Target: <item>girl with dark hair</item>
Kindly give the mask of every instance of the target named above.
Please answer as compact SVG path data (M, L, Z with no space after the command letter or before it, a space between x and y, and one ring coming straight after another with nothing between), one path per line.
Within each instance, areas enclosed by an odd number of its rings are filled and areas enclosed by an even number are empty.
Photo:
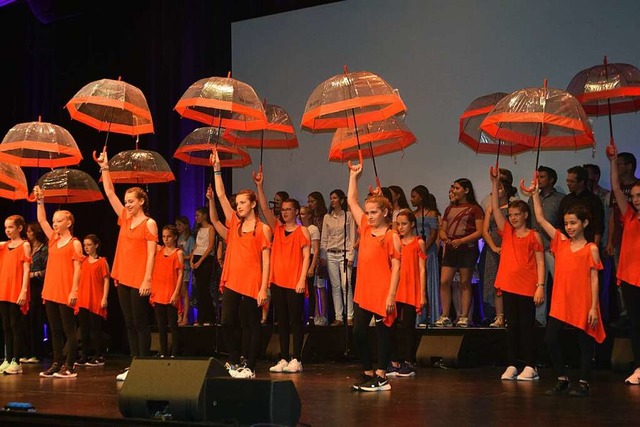
M220 222L216 209L213 190L209 187L207 194L211 219L216 230L227 243L220 287L222 294L222 316L221 323L230 360L227 366L230 375L235 378L255 378L255 366L261 339L260 328L260 318L261 306L266 303L270 263L270 251L272 234L269 226L261 222L257 213L257 196L252 190L241 190L236 195L236 208L234 212L227 197L221 175L220 160L214 151L210 159L214 171L215 193L222 207L226 220L225 224ZM241 348L247 350L246 366L239 366Z
M98 158L94 157L100 168L104 190L112 208L118 217L118 224L120 228L111 275L117 288L118 297L125 322L130 352L132 357L144 357L150 354L151 337L148 319L149 309L148 299L151 291L151 284L158 234L157 224L149 215L149 200L145 191L138 187L132 187L126 190L123 204L116 194L109 172L109 165L106 151L103 151ZM128 374L128 368L116 377L118 381L125 381Z
M393 208L392 223L395 230L397 228L396 219L398 214L401 209L410 209L410 207L405 194L402 188L396 185L393 185L388 187L391 193L391 199Z
M39 363L42 358L45 354L44 341L44 327L47 322L41 295L45 275L48 256L48 240L38 222L31 222L27 224L26 232L26 236L31 246L31 256L32 260L30 268L29 279L30 294L29 309L25 317L26 327L26 346L25 357L20 359L20 363ZM51 329L47 326L47 330Z
M440 230L440 237L445 246L443 254L440 291L442 308L442 314L434 325L440 327L453 325L449 315L451 307L451 288L455 273L459 270L460 276L461 302L461 313L456 323L457 327L469 327L469 313L472 299L471 280L479 254L478 241L482 234L482 226L484 215L482 208L477 203L472 183L466 178L457 179L451 188L452 196L455 203L448 206L444 213Z
M327 283L328 273L326 263L320 262L320 250L318 249L315 266L313 280L314 285L309 288L309 325L328 326L327 315ZM317 228L318 232L319 244L322 233L322 229L324 217L328 212L324 198L320 192L314 191L308 195L307 201L310 212L309 222Z
M201 207L196 210L195 216L196 224L194 234L196 235L195 244L190 262L193 273L197 297L197 317L196 324L208 326L215 322L215 315L213 303L213 298L210 291L216 260L214 251L215 243L215 230L211 223L209 215L209 210L205 207Z
M327 303L326 292L315 294L318 291L326 289L316 287L316 274L320 249L320 233L317 227L311 223L312 211L308 206L301 206L299 215L302 225L306 227L309 233L311 246L310 247L310 261L307 273L308 309L309 326L319 325L326 326L326 317L324 322L321 322L318 313L323 313Z
M428 324L433 325L439 317L441 313L440 298L440 263L438 253L437 240L437 236L439 225L440 214L434 197L424 185L418 185L412 189L410 196L411 204L415 209L413 212L415 217L416 233L425 243L427 257L426 262L426 272L427 276L426 289L428 303L416 320L417 325L429 323Z
M181 289L181 299L183 310L178 321L179 325L187 325L189 321L190 298L189 296L190 288L189 283L191 279L191 260L192 254L195 244L195 239L191 231L189 219L185 216L180 216L175 220L175 225L178 231L179 235L176 246L182 250L184 259L183 266L184 268Z
M29 242L23 239L26 223L23 217L18 215L13 215L6 218L4 225L6 235L9 240L0 242L0 316L6 352L6 357L0 367L0 373L9 374L22 374L22 368L20 364L20 357L24 355L24 323L22 317L29 309L29 275L31 259L31 248Z
M105 257L100 257L98 254L101 242L96 234L88 234L83 240L83 246L86 256L82 262L81 269L80 287L76 309L80 327L82 347L82 356L75 364L81 366L103 366L105 362L105 349L103 337L103 323L107 316L109 285L109 266Z

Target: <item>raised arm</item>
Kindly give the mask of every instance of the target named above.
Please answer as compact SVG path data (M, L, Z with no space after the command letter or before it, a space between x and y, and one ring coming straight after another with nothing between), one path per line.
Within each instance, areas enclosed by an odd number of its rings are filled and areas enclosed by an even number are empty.
M622 216L624 216L626 212L628 206L627 199L624 194L621 188L619 179L617 161L618 157L617 146L608 146L606 150L606 154L610 161L610 173L611 189L614 194L615 199ZM609 233L611 237L614 233Z
M361 224L361 219L364 213L358 202L357 182L361 174L363 165L361 163L356 165L348 165L350 172L348 189L347 198L348 205L356 224Z
M275 230L276 223L277 219L269 208L266 196L263 188L264 176L263 172L253 172L252 176L257 189L257 193L259 205L268 225L270 226L272 230Z
M44 205L44 197L43 190L38 186L33 187L33 194L35 195L37 203L37 218L38 222L48 239L51 239L54 232L46 217L46 211Z
M235 213L226 195L226 191L224 185L221 174L222 174L221 169L220 161L216 151L212 151L214 152L210 156L210 162L213 167L214 173L214 180L215 192L217 195L220 202L221 207L226 218L229 219Z
M103 186L105 193L113 209L117 216L120 216L124 207L120 200L116 194L114 188L113 183L110 177L109 167L106 150L103 150L98 158L96 155L96 151L93 152L93 158L100 167Z
M228 229L220 220L218 216L215 201L215 197L211 185L209 185L206 194L206 196L209 201L209 216L216 231L222 238L226 240L227 236ZM191 260L192 258L192 254L193 248L189 252L188 259Z
M503 231L504 227L505 219L500 209L498 197L499 191L498 185L499 177L496 171L495 175L492 167L490 173L490 177L492 185L491 198L491 209L494 219L499 230Z
M534 208L534 212L536 219L538 223L547 234L553 239L556 231L556 228L545 218L539 194L537 180L534 180L531 186L527 189L526 193L529 193L533 201ZM521 184L521 188L525 189L524 188Z

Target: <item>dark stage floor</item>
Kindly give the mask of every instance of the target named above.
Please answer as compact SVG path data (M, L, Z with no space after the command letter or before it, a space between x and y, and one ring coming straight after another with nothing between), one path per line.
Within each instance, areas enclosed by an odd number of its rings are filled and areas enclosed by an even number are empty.
M592 384L592 394L589 398L547 397L543 393L555 383L551 370L545 367L540 370L541 380L534 382L506 382L499 379L504 367L449 368L417 367L417 377L392 379L392 390L388 392L368 393L350 391L350 384L360 371L357 361L306 363L302 374L268 374L269 363L262 361L257 368L257 379L292 379L299 395L302 409L299 425L322 426L378 426L501 425L634 425L637 419L637 409L640 404L640 386L624 386L625 375L606 369L595 369ZM37 376L43 365L24 365L24 375L0 376L1 404L11 401L31 402L39 414L53 414L103 418L102 425L116 424L127 425L119 411L118 394L123 383L116 383L115 376L128 362L123 358L110 358L106 366L97 368L80 368L77 379L42 379ZM91 420L79 418L75 425L89 425ZM15 419L9 425L0 412L0 423L13 426ZM149 387L153 387L154 379L149 377ZM24 414L25 419L32 414Z

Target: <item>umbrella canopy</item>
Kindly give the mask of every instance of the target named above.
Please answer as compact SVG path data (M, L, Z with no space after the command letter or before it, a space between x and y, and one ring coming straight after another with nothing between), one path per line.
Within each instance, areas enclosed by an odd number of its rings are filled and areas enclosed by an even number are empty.
M417 141L415 136L409 129L404 122L394 117L388 119L363 125L358 127L359 142L364 147L361 151L359 148L355 130L346 128L341 128L337 129L332 140L329 156L329 161L340 162L359 159L362 150L362 156L367 158L395 152L404 151L404 149Z
M6 162L20 166L53 168L58 167L76 165L82 160L82 155L73 137L67 130L60 126L40 121L17 124L8 131L0 144L0 162Z
M0 197L12 200L26 199L28 196L28 189L25 175L19 166L7 163L0 162Z
M98 130L129 135L138 135L150 133L154 131L151 114L145 97L141 90L136 87L121 80L102 79L90 83L86 85L76 93L72 99L67 102L66 107L72 119L77 120Z
M501 92L497 92L479 97L472 101L460 117L459 122L459 141L477 153L488 154L506 154L512 156L532 149L532 147L495 139L492 138L480 129L480 125L497 103L508 94Z
M123 151L117 154L109 160L109 169L111 180L115 183L128 183L137 184L160 183L175 181L174 175L165 159L159 153L152 151L139 149Z
M350 73L345 69L345 73L336 75L324 81L315 88L306 103L301 125L303 129L313 132L330 130L345 127L353 128L360 125L382 120L406 111L406 107L397 92L383 79L377 75L366 71Z
M292 149L298 147L298 140L289 115L283 107L272 104L266 104L265 109L267 124L265 129L253 131L240 131L232 129L228 129L222 134L223 139L230 142L235 145L250 148L283 149Z
M181 117L192 119L210 126L247 131L262 129L266 127L265 109L259 97L251 86L229 76L225 77L212 77L199 80L191 85L184 93L174 108Z
M62 168L45 173L38 181L37 184L43 191L45 203L56 203L60 204L90 202L103 200L103 195L94 179L89 175L81 170Z
M221 163L221 167L236 167L241 168L251 164L251 158L247 152L225 140L221 135L225 134L227 130L214 127L202 127L196 129L184 138L173 157L191 165L210 166L209 159L213 149L216 149Z

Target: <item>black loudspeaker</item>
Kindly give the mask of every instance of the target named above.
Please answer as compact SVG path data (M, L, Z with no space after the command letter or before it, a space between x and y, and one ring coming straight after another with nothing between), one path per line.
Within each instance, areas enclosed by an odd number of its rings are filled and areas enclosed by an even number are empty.
M206 409L206 421L226 423L233 425L248 426L259 423L264 423L285 426L296 426L300 417L301 409L301 403L294 383L290 380L233 379L234 378L216 378L208 380L206 386L206 393L208 405Z
M611 355L611 369L615 371L622 372L632 371L634 367L634 361L633 352L631 346L631 342L629 338L615 338Z
M208 379L228 375L223 363L213 358L193 359L156 359L134 358L130 367L129 372L119 394L119 410L124 417L141 418L169 418L181 421L203 421L205 417L206 400L205 391L205 386Z
M464 343L464 335L424 335L421 338L416 354L416 360L424 366L430 366L439 365L455 367L461 367L466 365L465 357L461 357Z

